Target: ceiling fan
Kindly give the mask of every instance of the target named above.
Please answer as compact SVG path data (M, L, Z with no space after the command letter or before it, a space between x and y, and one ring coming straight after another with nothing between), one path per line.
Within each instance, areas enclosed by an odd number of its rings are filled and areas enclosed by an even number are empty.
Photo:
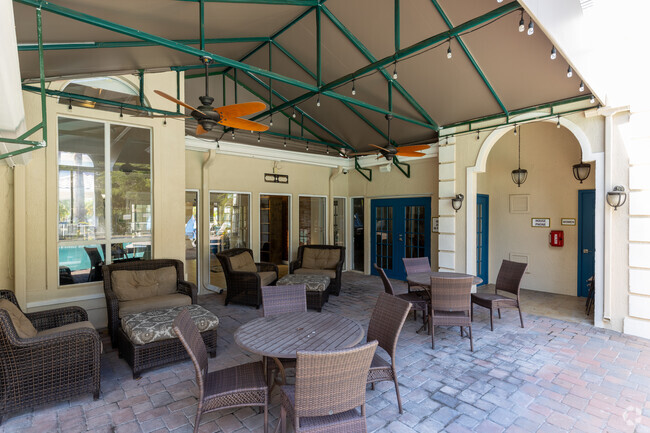
M392 144L390 138L390 121L393 115L387 114L386 118L388 122L388 145L385 147L378 146L373 144L368 145L379 149L374 151L348 153L347 156L358 156L371 155L379 153L378 158L385 157L388 161L392 161L393 157L397 156L410 157L421 157L426 155L418 151L426 150L430 146L424 144L403 146L397 147Z
M261 132L268 130L268 126L260 123L240 118L242 116L253 114L266 109L266 104L258 101L235 104L216 108L212 107L214 98L209 96L208 85L208 65L205 61L205 96L199 96L202 105L196 108L159 90L154 90L155 93L169 100L186 108L191 111L189 116L182 115L178 117L192 117L198 122L196 133L198 135L204 134L212 130L214 126L218 124L226 127ZM162 116L165 117L173 117L171 116Z

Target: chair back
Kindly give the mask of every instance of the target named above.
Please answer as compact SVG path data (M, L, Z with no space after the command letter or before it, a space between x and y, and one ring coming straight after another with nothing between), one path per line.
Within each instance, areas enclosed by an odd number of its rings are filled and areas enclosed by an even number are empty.
M428 257L418 257L416 258L402 258L403 262L407 275L411 275L417 273L431 272L431 268Z
M473 282L473 276L461 278L451 278L431 277L431 305L432 311L469 311L471 307L471 289Z
M198 328L192 319L188 310L184 308L174 320L172 326L174 331L189 355L195 368L197 384L199 388L199 401L203 401L205 386L205 381L208 371L208 356L206 346Z
M384 270L377 265L378 264L373 264L373 265L375 269L379 274L382 280L384 287L385 293L389 295L394 296L394 291L392 285L386 275Z
M271 286L261 286L262 297L263 315L265 317L279 314L283 314L295 312L307 312L306 289L305 284L299 284L295 285Z
M515 262L507 260L503 260L497 278L495 288L496 290L500 290L512 293L519 296L520 285L527 265L526 263Z
M0 290L0 299L6 299L15 304L18 308L22 310L19 305L16 297L14 292L9 290Z
M91 265L93 268L97 266L103 262L98 250L96 247L84 247L84 249L89 258Z
M411 303L401 299L382 292L379 296L376 304L370 319L367 334L367 341L377 340L379 346L383 349L390 355L392 359L396 349L397 342L403 326L411 308Z
M365 405L366 393L366 384L369 370L378 342L374 341L369 343L349 349L321 352L297 352L297 363L295 377L295 417L301 417L325 416L347 411Z

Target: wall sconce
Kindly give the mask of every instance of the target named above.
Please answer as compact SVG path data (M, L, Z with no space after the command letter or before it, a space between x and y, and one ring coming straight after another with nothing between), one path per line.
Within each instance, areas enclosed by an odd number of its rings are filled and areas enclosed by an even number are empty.
M613 190L607 193L607 202L610 206L614 207L614 210L623 205L626 201L627 194L625 192L625 188L619 185L614 187Z
M464 195L462 194L457 194L456 197L451 199L453 209L457 212L460 208L461 209L464 198Z

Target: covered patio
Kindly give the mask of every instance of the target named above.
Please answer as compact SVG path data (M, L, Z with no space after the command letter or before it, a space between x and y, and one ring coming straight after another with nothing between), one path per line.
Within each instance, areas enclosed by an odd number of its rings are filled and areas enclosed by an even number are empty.
M530 314L527 307L537 302L523 294L525 329L520 328L516 310L504 310L501 320L495 319L495 332L490 332L486 309L475 309L474 352L470 352L466 340L461 340L457 328L437 327L436 349L432 351L429 335L415 333L421 322L408 319L400 336L397 353L398 376L405 414L399 415L393 385L383 381L367 393L367 431L404 432L585 432L603 431L641 433L650 431L650 344L648 340L594 327L590 325ZM108 339L104 338L105 352L102 356L102 396L97 402L89 395L37 408L9 418L2 426L3 431L41 433L47 431L86 432L183 432L192 430L197 403L193 369L189 361L145 372L139 381L133 380L130 368L111 348ZM210 360L210 369L222 368L260 359L241 350L233 341L233 333L241 325L260 316L259 311L245 306L223 306L223 295L208 294L199 297L199 303L220 317L217 357ZM348 271L344 275L341 295L325 305L324 311L334 312L359 321L366 327L377 296L383 289L378 278ZM252 408L224 410L202 416L200 432L262 432L263 416ZM270 412L271 428L275 427L279 413L277 388L271 398ZM395 287L405 292L405 287L395 280Z

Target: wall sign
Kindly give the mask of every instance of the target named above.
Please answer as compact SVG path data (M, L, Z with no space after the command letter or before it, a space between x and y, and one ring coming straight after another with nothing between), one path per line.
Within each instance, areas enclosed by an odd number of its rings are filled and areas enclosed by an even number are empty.
M439 231L439 218L437 217L432 217L432 222L431 227L432 229L432 233L438 233Z
M562 218L561 221L561 225L566 226L575 226L576 224L576 219L574 218Z
M550 218L532 218L531 221L531 226L534 227L550 227Z

